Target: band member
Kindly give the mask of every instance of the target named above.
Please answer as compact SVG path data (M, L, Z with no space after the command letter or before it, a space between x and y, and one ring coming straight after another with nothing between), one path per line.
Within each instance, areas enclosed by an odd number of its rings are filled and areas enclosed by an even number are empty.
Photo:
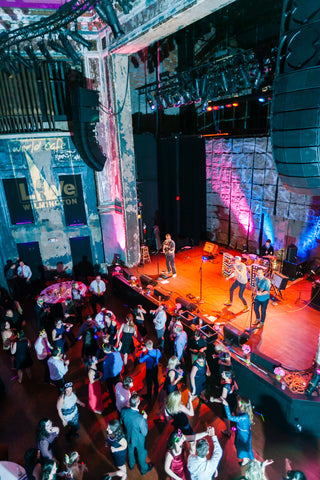
M166 239L163 244L163 252L165 255L166 260L167 272L169 274L170 274L172 270L172 276L173 278L177 276L176 272L175 263L175 242L171 239L171 235L170 234L166 234Z
M265 256L274 255L274 249L272 245L271 244L271 240L269 239L267 239L265 245L262 246L261 251L261 256Z
M254 325L258 327L258 328L262 328L265 322L266 312L270 297L270 292L271 284L270 280L265 277L263 269L259 268L257 271L257 274L255 282L255 290L256 294L254 302L254 309L256 316L256 321Z
M241 257L237 256L236 255L234 265L234 269L233 273L226 278L226 280L236 277L235 281L233 283L230 288L230 300L224 304L227 306L231 306L233 301L233 295L235 290L239 287L239 297L242 302L244 306L243 312L248 312L249 308L243 294L245 290L247 282L247 270L245 265L241 261Z

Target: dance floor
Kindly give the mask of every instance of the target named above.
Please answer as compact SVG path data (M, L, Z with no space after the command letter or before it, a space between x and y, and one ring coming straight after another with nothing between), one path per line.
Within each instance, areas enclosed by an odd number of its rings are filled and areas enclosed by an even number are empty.
M117 417L103 385L103 398L105 409L102 415L93 414L87 407L79 407L80 419L80 437L69 445L65 439L64 430L56 410L57 392L55 386L43 384L43 370L35 358L30 380L25 374L21 386L14 378L15 372L11 370L9 357L1 350L0 355L0 373L6 387L6 397L1 401L0 430L0 444L8 444L10 461L22 464L24 452L30 447L35 445L35 432L39 419L47 416L61 429L56 446L56 456L62 463L65 454L77 449L89 469L83 480L102 480L102 474L115 470L109 451L105 446L106 425L110 419ZM269 305L265 328L252 335L250 342L262 351L292 368L303 369L311 365L316 350L320 319L319 313L307 305L311 295L311 283L305 280L289 283L284 293L284 299L277 305ZM202 264L201 260L202 249L198 247L176 254L177 277L160 286L171 292L172 303L178 295L186 298L189 293L196 297L200 295L200 266L203 274L201 311L206 314L216 316L219 323L230 322L242 331L250 325L250 313L241 314L242 305L236 294L233 307L227 309L224 304L228 297L228 284L221 275L222 256ZM318 440L303 434L296 434L281 430L278 426L255 414L255 422L252 427L254 455L259 459L273 458L275 463L268 468L268 480L277 480L284 475L284 457L289 457L295 467L305 471L308 480L319 480L320 476ZM225 428L221 406L215 403L213 407L194 400L195 414L189 421L196 432L204 431L208 425L214 425L224 452L219 468L218 480L237 480L243 473L238 463L234 446L234 432L229 440L220 433ZM146 441L149 461L154 462L155 468L143 478L147 480L168 480L163 468L166 445L173 426L157 421L158 401L146 403L143 399L142 407L148 414L149 431ZM87 403L88 389L86 371L80 360L81 348L80 342L69 350L70 368L66 379L73 381L76 393L83 402ZM111 293L108 297L107 306L116 313L118 320L122 321L129 310L124 301ZM23 304L27 321L26 334L33 344L37 334L33 310L30 301ZM135 369L131 361L128 369L134 380L134 389L142 393L146 392L144 380L144 366L138 365ZM151 263L130 269L137 276L145 274L158 277L157 256L151 256ZM133 470L128 472L128 480L141 480L142 477L136 465ZM160 368L159 379L162 383L168 357L164 357ZM159 254L159 271L165 268L164 256ZM147 328L151 338L155 338L153 326L149 324ZM187 389L183 387L183 401L187 400ZM246 290L245 297L250 301L250 291Z
M293 281L289 281L286 288L282 293L283 299L278 297L276 302L269 302L264 329L256 330L248 342L252 347L291 369L302 370L311 367L316 353L320 324L320 315L318 311L308 305L311 298L312 282L304 278ZM242 331L250 327L250 318L252 313L252 322L255 322L255 312L242 313L243 305L238 297L237 290L235 293L232 307L227 307L223 304L229 299L229 289L233 280L226 281L222 274L222 253L218 254L215 259L202 262L203 250L202 246L179 252L176 256L177 277L166 280L160 279L160 284L163 289L171 293L171 300L174 304L175 298L181 296L189 300L188 294L197 297L191 300L195 304L200 299L201 291L201 267L202 269L202 303L198 303L199 312L205 315L217 317L215 322L222 325L229 322L238 329ZM151 255L151 263L131 269L137 277L144 273L153 278L158 278L158 273L166 270L164 254L159 254L159 258ZM251 304L251 289L247 288L244 295L249 306Z

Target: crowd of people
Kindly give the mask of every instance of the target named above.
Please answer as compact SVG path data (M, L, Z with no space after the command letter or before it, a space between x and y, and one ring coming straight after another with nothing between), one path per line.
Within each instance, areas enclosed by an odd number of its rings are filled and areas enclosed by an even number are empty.
M171 432L167 440L167 449L163 463L164 473L159 471L159 478L168 477L175 480L208 480L216 477L223 452L219 439L222 435L227 439L232 436L231 424L237 425L234 441L243 476L247 480L266 480L265 468L273 461L254 458L251 429L254 422L254 413L250 400L239 396L229 351L221 342L217 342L213 352L207 348L206 340L197 329L189 338L179 318L180 304L168 311L166 304L162 303L154 310L147 311L141 304L127 311L125 318L119 319L108 307L108 282L98 274L93 280L84 279L89 287L87 297L79 293L77 281L72 282L72 299L54 305L46 304L40 297L35 299L34 322L39 332L34 343L26 337L26 323L23 312L24 295L15 298L15 291L2 289L0 306L2 347L8 358L7 366L16 370L16 380L23 385L24 375L31 376L33 364L37 361L43 370L43 383L52 385L55 392L57 413L70 446L63 459L56 457L55 444L63 429L55 425L49 417L39 418L35 434L35 444L26 451L24 464L28 480L53 480L59 477L78 480L91 479L90 473L75 447L80 440L81 409L88 408L97 415L103 415L105 406L102 393L106 393L115 416L106 425L106 444L114 463L114 471L106 474L104 478L127 478L137 462L142 477L155 467L148 459L145 440L149 432L149 416L153 409L157 408L158 421L172 424ZM211 424L203 432L195 432L190 422L198 405L206 404L212 415L212 424L217 415L213 410L216 402L222 405L226 429L218 433ZM78 396L73 383L68 376L74 357L72 347L80 342L83 379L88 384L87 401L83 402ZM146 394L136 391L141 387L136 380L137 369L144 371ZM287 479L304 480L304 474L290 468ZM26 285L28 270L20 259L18 270L21 266ZM146 405L149 414L140 405Z

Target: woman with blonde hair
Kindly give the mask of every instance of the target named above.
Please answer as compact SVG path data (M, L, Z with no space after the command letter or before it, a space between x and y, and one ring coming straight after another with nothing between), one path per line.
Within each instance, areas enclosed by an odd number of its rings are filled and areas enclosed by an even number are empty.
M235 445L237 453L238 458L242 460L241 465L243 466L247 464L254 459L252 448L252 441L251 426L253 422L253 413L252 406L250 400L239 396L238 401L238 415L233 415L231 414L228 402L224 399L222 399L222 403L224 404L227 417L227 419L233 422L237 423L237 429L235 435Z
M133 315L129 313L126 317L126 323L122 324L118 333L117 338L118 347L119 351L123 354L123 360L126 367L128 359L128 354L135 354L135 346L133 338L137 338L137 329L135 325Z
M70 455L65 454L65 462L67 473L67 477L65 478L68 478L76 480L82 480L85 472L89 471L88 470L86 466L83 462L81 464L80 461L80 456L78 452L74 451L69 454Z
M259 462L258 460L254 459L248 463L244 477L244 480L268 480L265 474L265 467L273 463L273 460L266 460L263 462Z
M188 416L194 416L194 411L192 403L192 396L190 391L187 405L185 407L181 400L181 393L178 391L173 391L168 397L166 404L166 411L168 415L172 417L173 421L173 425L175 430L179 430L185 435L194 435L194 431L190 425L188 418Z

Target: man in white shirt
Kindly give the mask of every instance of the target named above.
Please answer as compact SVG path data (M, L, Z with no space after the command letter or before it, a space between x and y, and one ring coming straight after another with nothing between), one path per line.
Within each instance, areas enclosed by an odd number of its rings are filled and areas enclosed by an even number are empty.
M20 260L19 265L17 269L18 278L20 282L21 286L21 289L23 289L23 287L31 284L31 280L32 272L29 266L24 264L24 262ZM23 292L26 293L28 292Z
M45 384L50 382L50 378L49 369L47 362L48 358L51 356L51 352L53 348L48 340L47 334L45 330L41 330L43 331L40 331L39 336L36 340L34 344L35 351L38 359L40 362L44 364L44 380Z
M231 306L233 301L233 295L235 290L239 287L239 297L242 302L244 306L243 313L249 311L249 308L245 299L243 296L246 286L248 280L247 275L247 270L245 265L241 261L241 257L236 255L233 268L234 269L233 273L226 278L226 281L236 276L236 280L233 283L230 288L230 300L224 304L227 306Z
M50 381L60 389L62 389L64 385L64 376L68 371L69 363L70 361L64 358L59 348L54 348L52 352L52 356L48 360L48 364L50 375Z
M167 318L166 311L167 307L166 304L160 304L157 310L150 310L150 313L155 315L155 317L153 321L159 343L159 347L163 349L164 343L164 334L166 326L166 322Z
M191 480L212 480L216 475L217 468L221 459L223 452L217 437L215 434L215 430L214 427L208 427L208 435L212 438L213 444L213 451L212 455L208 460L207 456L209 453L209 442L205 439L199 440L196 446L197 455L189 455L187 464L190 475Z
M124 377L123 381L116 384L115 388L116 406L119 413L121 413L122 409L125 408L130 408L130 402L131 394L130 390L133 386L133 379L130 377Z
M104 303L104 296L106 289L106 285L104 281L102 280L100 275L97 275L95 280L94 280L90 283L89 290L91 292L92 296L92 304L94 315L98 314L97 313L97 306L96 308L97 303L102 307Z

